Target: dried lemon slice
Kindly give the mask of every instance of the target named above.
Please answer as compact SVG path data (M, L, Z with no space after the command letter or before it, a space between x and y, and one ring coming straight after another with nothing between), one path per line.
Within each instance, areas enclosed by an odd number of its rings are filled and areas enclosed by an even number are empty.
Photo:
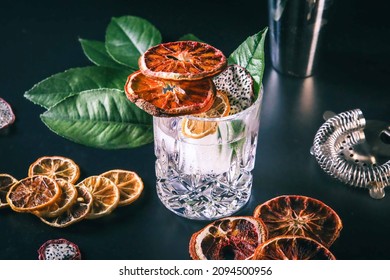
M74 184L78 179L80 175L80 170L77 164L72 160L68 158L60 156L43 156L30 165L28 172L28 176L40 175L44 175L51 178L56 179L63 179L70 182Z
M61 194L61 190L56 181L48 177L44 176L32 176L19 181L12 186L7 194L6 198L8 203L13 210L19 212L28 212L42 209L52 204L59 198Z
M111 180L106 178L102 176L90 176L79 183L78 186L83 186L87 188L92 195L93 201L91 209L85 218L91 219L98 218L107 215L113 211L118 205L120 196L118 187Z
M141 179L135 172L124 170L117 169L115 170L110 170L100 175L109 179L116 184L119 190L120 196L118 206L122 206L127 205L133 202L141 195L144 185Z
M93 199L91 194L88 189L84 186L75 186L77 193L77 197L73 204L61 214L59 216L50 218L51 217L40 217L41 221L51 226L56 227L63 228L80 221L84 219L89 212L92 206Z
M8 174L0 174L0 208L4 208L9 206L7 201L6 198L8 192L10 188L13 184L17 182L17 180L12 176Z

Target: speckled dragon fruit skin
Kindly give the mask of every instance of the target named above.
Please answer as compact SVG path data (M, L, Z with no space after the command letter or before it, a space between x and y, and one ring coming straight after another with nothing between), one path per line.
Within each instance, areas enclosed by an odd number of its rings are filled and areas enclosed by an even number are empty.
M239 65L234 64L228 66L224 71L217 76L212 79L214 83L217 91L221 91L227 94L229 100L230 106L230 110L229 115L233 115L244 110L252 105L254 101L255 97L253 87L253 80L251 76L247 70Z
M46 241L38 250L38 259L41 260L81 260L81 254L79 249L77 245L65 239L61 238L60 239L50 240Z

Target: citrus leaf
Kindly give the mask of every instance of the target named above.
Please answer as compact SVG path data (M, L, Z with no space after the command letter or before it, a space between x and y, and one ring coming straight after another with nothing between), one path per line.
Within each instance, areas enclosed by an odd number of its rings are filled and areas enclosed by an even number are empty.
M91 62L99 66L111 67L112 68L124 69L128 68L124 66L123 65L118 63L112 59L112 58L108 53L105 46L105 43L103 42L92 40L88 40L80 38L79 41L81 44L84 53Z
M119 63L130 67L134 69L138 69L138 60L141 54L151 47L160 43L162 39L160 32L152 24L146 20L138 17L130 16L125 16L117 18L113 18L109 24L106 31L106 49L113 59Z
M103 88L84 91L76 95L69 97L56 105L41 115L42 121L54 132L63 137L80 144L97 148L108 149L134 148L149 143L153 141L153 132L152 117L137 107L128 100L124 92L120 90Z
M26 92L24 95L27 99L46 108L49 108L66 98L85 90L101 88L112 88L123 89L125 83L128 75L130 74L131 70L127 71L97 66L91 66L87 67L77 68L70 69L64 72L56 74L44 80L33 86L33 88Z
M268 28L264 28L263 30L254 35L249 37L229 56L228 60L229 64L237 64L247 69L253 78L254 82L254 89L255 93L258 93L261 85L264 72L264 43Z
M205 42L201 40L198 37L191 33L187 33L189 34L186 34L180 37L179 40L180 41L190 41Z

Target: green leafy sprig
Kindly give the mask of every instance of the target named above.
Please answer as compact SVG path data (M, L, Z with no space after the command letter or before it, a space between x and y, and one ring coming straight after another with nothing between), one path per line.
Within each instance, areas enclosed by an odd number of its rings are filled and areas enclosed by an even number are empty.
M95 66L75 68L51 76L36 84L24 94L25 98L47 109L40 117L46 126L58 135L80 144L97 148L108 149L135 148L153 142L153 129L152 116L140 109L128 100L124 92L124 86L128 76L138 69L138 58L149 48L162 42L162 37L158 29L145 19L133 16L113 17L106 29L105 42L83 39L79 39L83 51L86 56ZM260 87L264 70L264 40L268 29L265 29L245 40L229 57L229 63L239 64L247 69L254 79L255 93ZM179 38L179 40L187 40L202 41L194 35L190 33Z

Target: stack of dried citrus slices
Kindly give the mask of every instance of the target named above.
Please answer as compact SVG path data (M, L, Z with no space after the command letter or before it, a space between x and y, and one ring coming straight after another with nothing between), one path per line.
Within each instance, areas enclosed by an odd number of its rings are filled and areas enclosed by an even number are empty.
M342 228L341 220L335 211L319 200L309 197L294 195L286 195L274 198L261 204L256 207L253 216L246 216L230 217L217 220L192 235L189 246L190 256L194 259L266 259L270 260L285 259L295 260L314 259L336 259L328 249L338 237Z
M136 200L141 194L143 189L143 183L141 179L135 172L124 170L111 170L97 176L91 176L76 184L80 174L79 166L72 160L68 158L60 156L45 156L38 159L30 165L28 172L28 177L18 181L10 175L6 174L0 174L0 207L10 206L14 211L34 214L40 218L43 222L51 226L58 227L65 227L84 219L93 219L108 215L118 206L122 206L130 204Z

